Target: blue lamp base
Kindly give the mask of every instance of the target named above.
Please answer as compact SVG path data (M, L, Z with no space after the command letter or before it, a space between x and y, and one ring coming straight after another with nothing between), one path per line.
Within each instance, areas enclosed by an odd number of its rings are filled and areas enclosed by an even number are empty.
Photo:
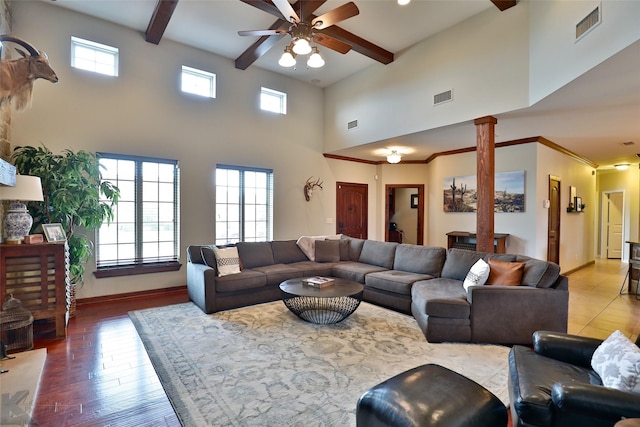
M11 203L3 223L3 227L5 239L5 243L10 244L21 244L25 236L29 234L33 221L33 220L27 209L26 205L21 203Z

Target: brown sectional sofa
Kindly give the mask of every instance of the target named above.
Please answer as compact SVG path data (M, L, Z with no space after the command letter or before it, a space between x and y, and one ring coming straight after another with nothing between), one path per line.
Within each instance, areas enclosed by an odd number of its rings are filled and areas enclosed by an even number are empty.
M429 341L486 342L512 344L530 344L533 331L541 329L566 332L568 309L568 278L559 274L559 268L556 264L518 255L498 254L357 239L342 236L339 240L316 242L315 257L312 262L298 246L295 240L236 244L242 267L241 273L218 277L213 252L210 246L188 246L187 251L187 282L189 295L192 301L207 313L281 299L278 285L283 281L292 278L318 275L338 277L357 281L365 286L362 300L414 316ZM471 266L480 258L487 260L492 257L507 261L526 262L521 286L472 286L465 292L462 284Z

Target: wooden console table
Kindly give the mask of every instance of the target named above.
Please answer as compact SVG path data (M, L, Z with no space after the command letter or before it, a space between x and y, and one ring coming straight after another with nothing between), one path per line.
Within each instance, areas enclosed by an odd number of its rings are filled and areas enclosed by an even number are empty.
M448 248L455 248L471 250L476 250L476 246L477 238L475 233L458 231L455 231L447 233L448 243ZM500 234L494 233L494 253L506 253L506 241L509 234Z
M69 287L68 268L68 255L64 243L42 243L40 244L0 245L0 297L3 303L11 294L22 302L22 307L28 309L32 313L34 320L43 319L55 319L56 337L66 337L66 331L68 307L67 291Z
M628 281L627 293L630 294L635 295L636 299L640 299L640 288L639 284L640 280L640 242L630 241L626 241L629 245L629 249L628 270L621 289L619 293L623 294L623 290L626 282Z

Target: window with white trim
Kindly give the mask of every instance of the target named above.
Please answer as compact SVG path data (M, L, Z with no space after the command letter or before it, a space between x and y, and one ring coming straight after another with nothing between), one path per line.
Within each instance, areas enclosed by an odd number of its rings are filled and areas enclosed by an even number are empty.
M118 64L119 52L118 48L71 36L71 66L75 68L111 76L118 76Z
M281 114L286 114L287 108L287 94L282 92L276 91L268 88L262 87L260 97L260 108L265 111L268 111Z
M217 165L216 172L215 241L216 245L230 244L242 241L247 242L271 241L273 233L273 171L269 169L262 169L223 165Z
M120 268L131 274L132 269L139 268L141 272L148 272L143 267L165 267L163 271L175 269L166 267L173 263L179 267L179 175L178 161L173 160L103 153L98 153L103 179L110 181L120 189L120 198L114 210L114 218L109 224L104 223L98 232L96 252L97 268L96 276L101 277L113 275L106 273L101 276L100 273Z
M182 65L181 77L181 88L182 92L189 93L205 97L212 98L216 98L216 75L212 73Z

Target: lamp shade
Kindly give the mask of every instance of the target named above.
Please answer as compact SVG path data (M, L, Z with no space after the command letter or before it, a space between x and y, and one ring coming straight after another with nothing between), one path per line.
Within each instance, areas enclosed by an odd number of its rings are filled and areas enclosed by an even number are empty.
M16 185L13 187L0 187L0 200L32 201L44 201L40 177L25 175L16 175Z

